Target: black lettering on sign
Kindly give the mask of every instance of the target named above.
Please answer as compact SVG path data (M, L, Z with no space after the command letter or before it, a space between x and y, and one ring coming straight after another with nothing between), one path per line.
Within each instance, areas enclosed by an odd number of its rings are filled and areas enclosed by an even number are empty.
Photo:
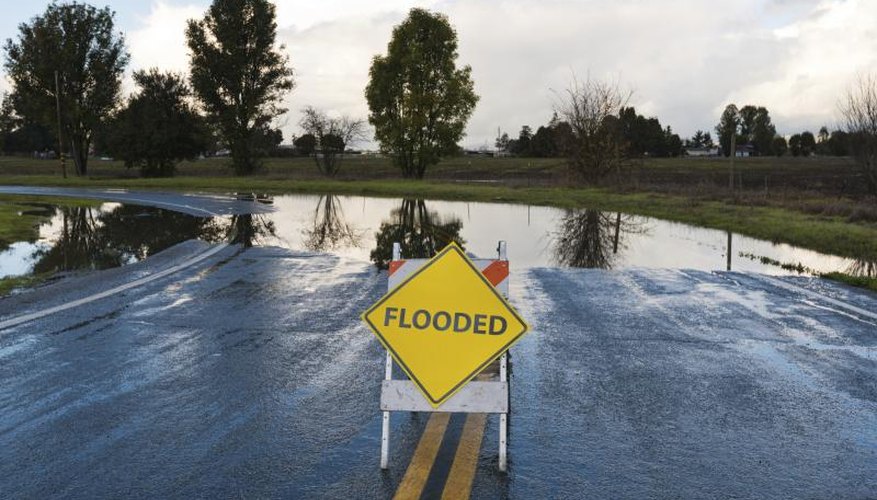
M443 332L449 329L451 325L452 321L451 315L448 312L440 311L434 314L433 321L433 327L437 330Z
M477 334L483 334L487 333L485 329L487 316L482 314L476 314L474 317L474 327L472 333Z
M470 317L464 313L454 313L454 332L461 333L465 333L470 327L472 322Z
M506 330L508 325L506 319L500 316L491 316L490 321L490 329L489 331L490 335L502 335Z
M411 324L405 322L405 318L407 310L403 308L401 311L401 313L399 321L399 326L402 328L411 328Z
M414 328L419 329L425 329L430 326L430 321L431 317L430 313L424 310L418 310L414 313L412 321Z
M401 329L410 330L433 330L439 332L444 332L451 330L456 333L468 333L480 335L502 335L508 330L508 322L504 317L496 315L477 314L471 315L467 313L442 311L432 312L420 308L409 315L409 311L405 308L387 307L384 314L384 326L395 326Z
M385 311L385 317L384 326L389 326L391 320L396 319L397 319L396 313L398 313L398 309L396 308L388 307Z

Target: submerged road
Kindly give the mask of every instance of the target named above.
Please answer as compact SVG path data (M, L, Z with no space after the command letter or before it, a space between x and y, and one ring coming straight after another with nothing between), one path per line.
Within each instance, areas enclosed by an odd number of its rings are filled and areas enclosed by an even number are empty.
M277 248L230 246L182 270L89 304L0 330L0 493L10 498L108 497L389 498L411 483L422 498L437 498L462 483L474 498L873 498L877 491L877 296L820 280L674 270L620 270L512 269L512 301L534 328L512 351L509 474L496 472L497 418L394 414L389 472L379 471L380 428L379 391L384 352L359 320L359 314L386 291L386 276L365 262ZM72 278L0 301L0 321L103 290L164 268L204 251L208 245L189 241L132 266Z

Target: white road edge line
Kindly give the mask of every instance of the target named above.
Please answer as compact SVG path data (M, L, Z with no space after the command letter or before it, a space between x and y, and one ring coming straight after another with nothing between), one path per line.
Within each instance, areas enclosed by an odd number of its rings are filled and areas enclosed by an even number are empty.
M787 283L781 280L769 277L761 274L760 278L769 283L777 287L793 292L799 293L815 300L826 302L832 305L871 319L877 320L877 313L872 312L844 302L807 289L793 284Z
M80 299L32 313L16 317L0 322L0 331L11 328L54 314L115 295L122 292L147 284L194 265L208 258L229 247L228 243L222 243L181 263L158 272L105 291Z
M39 311L0 321L0 331L15 327L38 319L102 299L152 282L196 264L229 247L228 243L222 243L179 264L158 272L105 291L80 299ZM83 190L86 192L77 193L63 188L30 189L18 189L19 193L2 193L6 194L13 194L43 196L43 195L76 197L77 195L98 200L107 200L107 198L97 196L101 194L105 195L113 193L108 191ZM117 196L112 202L123 203L128 202L161 208L161 206L183 208L190 210L202 212L213 217L220 217L221 215L206 209L193 206L155 200L149 200L130 197L124 200ZM53 189L61 190L52 193ZM31 191L23 193L19 191Z

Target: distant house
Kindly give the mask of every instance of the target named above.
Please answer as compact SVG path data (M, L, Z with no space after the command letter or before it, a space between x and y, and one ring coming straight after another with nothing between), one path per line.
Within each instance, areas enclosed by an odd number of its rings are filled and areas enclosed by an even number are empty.
M684 150L685 155L693 157L714 157L720 155L720 149L717 147L689 147Z
M743 145L736 146L736 157L749 157L755 155L755 147L751 144L747 144Z

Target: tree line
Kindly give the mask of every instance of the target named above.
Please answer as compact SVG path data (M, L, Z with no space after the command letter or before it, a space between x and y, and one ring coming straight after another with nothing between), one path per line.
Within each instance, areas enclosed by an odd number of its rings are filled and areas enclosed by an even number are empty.
M608 117L609 124L623 139L627 153L634 156L665 157L677 157L683 153L684 144L679 135L674 133L670 126L663 127L657 117L646 117L636 112L635 107L621 107L617 116ZM534 134L530 126L524 125L516 138L512 139L507 133L500 133L495 142L496 151L521 157L544 158L564 157L567 144L573 137L572 130L569 123L559 118L556 111L547 125L540 126Z
M5 42L5 66L14 90L0 104L0 132L7 143L57 144L58 150L71 155L77 175L87 175L88 153L96 146L148 175L172 175L178 162L217 146L229 149L233 171L242 176L258 171L265 153L283 139L272 122L285 112L280 103L295 86L294 73L284 46L278 44L275 5L267 0L214 0L202 18L188 21L185 34L190 57L188 76L151 69L135 72L136 93L125 100L120 94L122 75L129 61L123 34L115 30L113 11L79 3L51 3L43 14L19 26L18 37ZM458 67L458 35L446 16L415 7L393 30L385 53L373 57L364 94L375 139L405 177L420 178L443 157L457 152L467 123L479 100L468 65ZM557 95L552 119L534 132L526 125L514 139L499 133L497 149L522 156L566 158L570 182L596 183L610 175L620 180L633 160L643 157L679 156L685 147L712 147L711 134L700 131L685 141L654 117L639 115L618 85L589 78L581 82L573 75L568 87ZM849 152L873 177L877 81L866 79L846 97L844 130L820 132L818 140L809 133L796 134L788 143L778 135L766 107L728 105L716 127L716 141L726 155L732 154L732 144L748 145L756 155ZM314 157L317 168L328 177L336 174L346 146L365 136L365 121L344 116L336 117L308 105L299 124L306 133L295 141L296 147Z

